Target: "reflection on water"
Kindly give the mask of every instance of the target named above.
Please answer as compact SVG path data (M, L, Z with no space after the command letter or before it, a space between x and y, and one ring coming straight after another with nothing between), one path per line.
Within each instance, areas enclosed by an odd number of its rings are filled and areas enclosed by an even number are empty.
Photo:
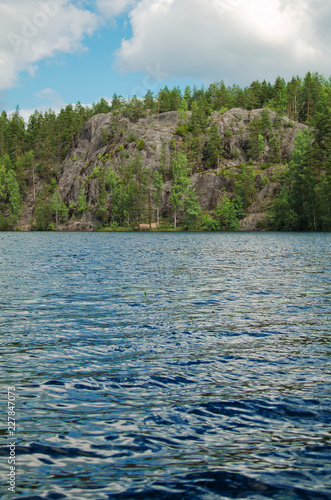
M1 387L6 395L7 387L15 385L17 394L17 498L122 499L200 499L229 498L330 499L330 323L330 236L326 234L228 234L33 233L29 234L0 233L1 319ZM0 490L4 498L15 498L7 490L4 474ZM9 453L3 446L0 452L5 464ZM6 429L1 436L8 439Z

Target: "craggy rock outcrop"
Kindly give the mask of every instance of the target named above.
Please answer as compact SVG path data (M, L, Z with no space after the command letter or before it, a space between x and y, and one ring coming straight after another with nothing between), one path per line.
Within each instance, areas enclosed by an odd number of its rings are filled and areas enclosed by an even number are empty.
M72 150L62 165L59 180L59 190L62 198L69 207L77 207L80 189L84 184L89 208L81 219L72 220L62 226L61 230L81 230L90 231L96 229L97 219L95 214L99 193L99 179L93 174L95 169L101 162L107 168L117 169L134 157L135 153L140 153L144 167L153 171L157 168L163 141L166 145L166 151L170 166L173 150L185 139L175 134L179 124L178 113L174 111L145 117L134 123L125 118L118 118L111 113L96 115L88 121L77 135ZM233 174L239 171L238 165L248 162L248 141L250 133L249 124L256 117L261 117L262 109L249 111L236 107L222 114L214 111L212 118L218 129L223 141L225 153L218 167L211 171L203 167L192 173L192 183L198 195L203 210L208 211L215 209L224 192L233 197ZM262 174L257 173L255 180L257 191L256 199L247 211L247 217L240 222L240 230L256 230L262 227L266 218L266 210L280 185L276 182L272 182L273 167L269 167ZM298 123L290 123L289 119L284 117L280 126L278 122L277 134L280 138L280 151L282 159L288 160L291 151L294 147L294 140L298 131L307 127ZM161 216L165 216L171 214L170 197L172 181L168 180L163 186ZM269 110L272 125L276 128L276 114ZM262 187L261 179L265 174L268 178L268 183ZM265 157L254 167L258 170ZM139 148L139 139L143 141ZM265 156L269 153L266 147Z
M217 112L213 113L213 120L217 125L219 131L224 140L225 157L231 158L234 152L238 152L239 156L236 160L236 164L242 163L248 160L247 154L248 146L248 141L250 133L249 125L254 118L260 118L263 109L255 109L250 111L240 108L234 108L221 115ZM298 130L307 128L307 126L296 122L291 122L288 118L284 116L277 132L281 139L281 158L288 160L290 153L294 147L294 140ZM277 116L275 112L268 110L272 126L274 130L277 128ZM267 146L264 157L269 151Z

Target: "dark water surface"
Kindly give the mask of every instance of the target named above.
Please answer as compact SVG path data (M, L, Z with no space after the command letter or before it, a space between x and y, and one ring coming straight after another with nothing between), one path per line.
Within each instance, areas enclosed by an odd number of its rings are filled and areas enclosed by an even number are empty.
M0 379L5 411L1 413L1 436L3 445L9 440L6 419L7 386L16 386L16 461L17 467L16 494L8 493L6 482L8 450L4 445L0 450L4 470L0 490L3 498L92 499L230 499L234 498L331 499L330 301L331 297L330 234L289 233L152 234L112 233L0 233L0 311L1 357Z

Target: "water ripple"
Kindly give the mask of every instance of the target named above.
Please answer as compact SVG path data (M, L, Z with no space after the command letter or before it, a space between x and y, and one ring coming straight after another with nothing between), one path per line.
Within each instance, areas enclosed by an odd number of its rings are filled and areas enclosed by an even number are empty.
M246 234L216 234L34 233L28 234L0 233L1 385L4 399L9 385L16 387L17 441L17 498L24 499L190 499L272 498L277 499L331 499L330 310L330 236L326 234ZM1 494L5 500L15 498L6 490L6 477L1 477ZM9 451L3 446L0 452L6 463ZM2 438L9 439L4 428L0 433Z

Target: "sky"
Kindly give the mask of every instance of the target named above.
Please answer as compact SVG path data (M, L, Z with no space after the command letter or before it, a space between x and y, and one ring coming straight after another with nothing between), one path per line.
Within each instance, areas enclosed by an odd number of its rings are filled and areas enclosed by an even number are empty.
M208 86L212 82L223 80L228 85L246 86L255 80L274 82L278 75L288 80L297 75L303 77L308 71L317 72L329 78L331 74L331 0L68 0L0 0L0 109L9 112L19 106L22 116L27 117L34 109L45 110L50 108L57 110L69 103L80 102L86 106L103 98L110 100L114 93L127 97L143 97L148 89L155 93L166 85L170 88L179 85L183 90L186 85Z

